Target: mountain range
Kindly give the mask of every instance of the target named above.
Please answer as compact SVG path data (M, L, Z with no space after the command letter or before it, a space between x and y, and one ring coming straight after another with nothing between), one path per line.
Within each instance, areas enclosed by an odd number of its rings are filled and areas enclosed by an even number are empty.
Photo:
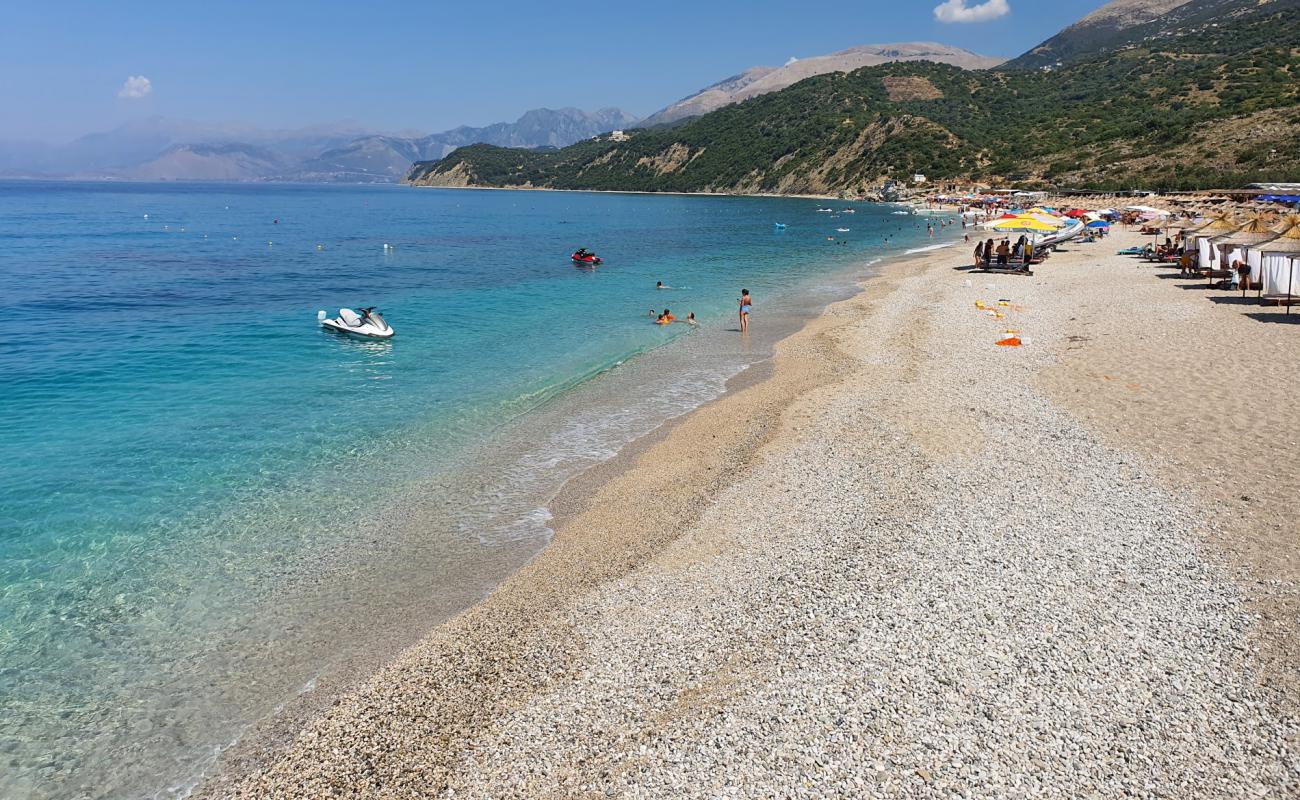
M987 69L999 65L1004 59L983 56L963 49L930 42L911 42L892 44L863 45L823 56L791 60L782 67L753 67L705 88L655 113L639 123L638 127L653 127L708 113L728 105L785 88L809 77L834 72L850 72L860 68L902 61L926 61L949 64L966 69Z
M0 144L0 175L24 177L106 177L132 180L299 181L322 182L397 182L416 160L440 158L461 146L476 143L528 148L560 147L635 123L635 117L617 109L603 109L590 113L572 108L531 110L512 123L500 123L478 128L462 126L448 131L421 136L381 135L351 123L290 130L266 130L152 117L128 123L110 131L90 134L61 146Z
M421 185L756 193L863 193L890 179L907 181L922 173L932 182L1013 181L1018 183L1112 189L1224 187L1262 180L1300 180L1300 0L1116 0L1016 59L994 69L973 70L927 61L898 62L812 76L782 89L733 103L675 125L632 131L629 141L583 141L554 152L524 152L476 144L414 167L408 180ZM754 83L741 75L725 88L735 95Z

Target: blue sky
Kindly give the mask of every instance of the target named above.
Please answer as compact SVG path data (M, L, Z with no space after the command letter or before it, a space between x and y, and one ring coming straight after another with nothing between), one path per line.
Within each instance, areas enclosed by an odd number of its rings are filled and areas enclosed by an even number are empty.
M349 120L373 129L430 131L513 119L526 109L543 106L618 107L645 115L714 81L756 64L771 64L868 43L932 39L992 55L1016 56L1104 2L1043 3L1038 0L946 0L955 16L972 16L962 10L983 5L986 21L943 23L936 19L937 0L846 0L816 3L780 0L548 2L497 0L490 2L243 2L76 2L5 0L0 15L0 139L64 140L149 115L287 128Z

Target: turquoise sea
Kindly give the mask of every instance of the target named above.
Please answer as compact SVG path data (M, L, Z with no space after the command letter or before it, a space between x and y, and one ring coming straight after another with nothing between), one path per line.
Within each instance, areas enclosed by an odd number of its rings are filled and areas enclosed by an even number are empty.
M547 542L545 504L564 480L662 423L720 394L727 379L768 354L773 342L851 286L881 258L930 244L923 218L889 206L857 205L855 215L818 213L817 200L337 187L0 182L0 281L8 320L0 354L0 798L167 797L183 795L231 742L295 696L364 667L481 596ZM398 333L390 343L352 341L320 330L315 312L377 305ZM735 300L745 287L757 302L749 338L735 331ZM693 310L702 325L657 327L647 313L666 306L682 319ZM576 269L567 254L585 245L607 259L599 270Z

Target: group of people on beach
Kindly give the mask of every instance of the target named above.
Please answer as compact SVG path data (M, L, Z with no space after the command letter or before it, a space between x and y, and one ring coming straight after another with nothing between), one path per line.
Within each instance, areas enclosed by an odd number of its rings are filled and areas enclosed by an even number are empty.
M995 266L1002 268L1010 268L1012 262L1027 269L1033 253L1033 246L1026 236L1022 235L1013 246L1008 238L1004 238L995 244L995 240L990 238L986 241L978 242L974 251L975 269L989 269Z

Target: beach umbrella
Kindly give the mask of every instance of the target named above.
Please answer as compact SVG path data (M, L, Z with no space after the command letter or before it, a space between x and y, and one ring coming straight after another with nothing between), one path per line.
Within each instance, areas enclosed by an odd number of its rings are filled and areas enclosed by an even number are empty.
M990 228L1003 232L1050 233L1057 231L1057 226L1045 223L1029 217L1019 217L1012 219L1002 219L990 225Z
M1109 228L1112 224L1108 222L1103 220L1097 220L1087 223L1086 227L1091 228Z
M1022 215L1022 218L1033 219L1039 222L1059 228L1069 224L1061 218L1046 214L1032 213Z
M1065 216L1074 219L1085 217L1089 215L1088 211L1081 209L1073 209L1066 212Z

